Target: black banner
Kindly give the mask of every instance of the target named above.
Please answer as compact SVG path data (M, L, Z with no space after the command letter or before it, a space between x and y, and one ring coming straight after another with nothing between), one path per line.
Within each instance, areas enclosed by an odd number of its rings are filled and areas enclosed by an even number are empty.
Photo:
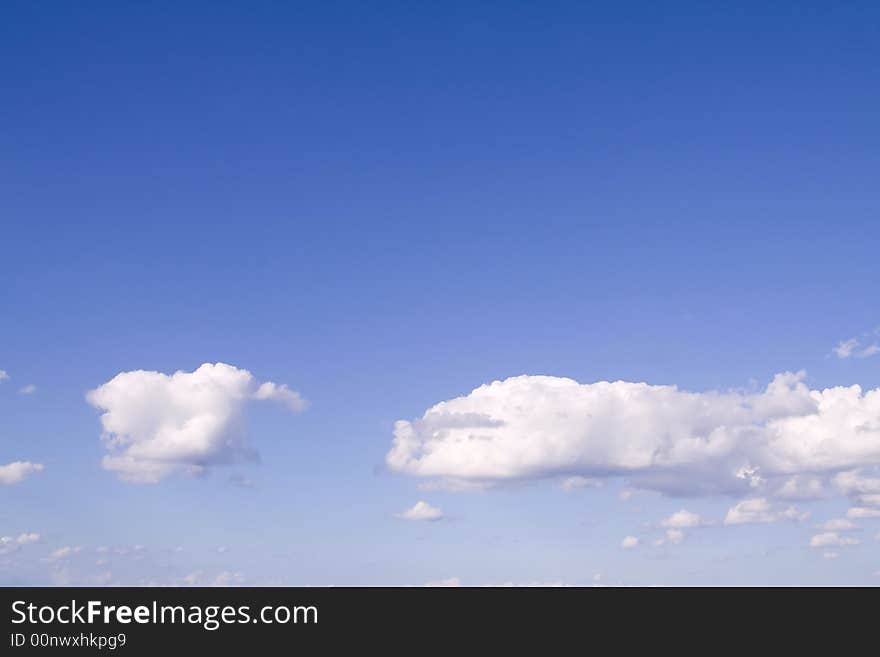
M12 655L47 651L130 655L213 651L310 649L323 652L355 648L383 654L399 654L443 648L468 652L480 645L495 650L531 646L541 655L552 647L595 651L598 642L610 642L619 649L639 647L657 650L692 645L698 636L711 636L729 647L773 640L787 647L806 642L813 647L842 633L848 641L872 637L876 621L877 589L662 589L469 588L453 589L392 588L179 588L0 588L4 633L0 653Z

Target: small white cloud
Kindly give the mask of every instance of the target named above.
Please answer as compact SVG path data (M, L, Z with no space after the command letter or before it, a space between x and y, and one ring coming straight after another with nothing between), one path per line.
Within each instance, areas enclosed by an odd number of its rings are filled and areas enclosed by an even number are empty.
M427 587L431 587L452 588L461 586L461 581L459 577L451 577L446 579L428 582L423 586Z
M740 480L747 481L751 488L759 488L763 486L765 482L764 478L760 476L760 469L756 467L745 466L736 471L735 477Z
M831 560L836 559L841 555L837 552L829 551L827 551L822 554L823 558Z
M839 359L857 358L867 358L880 353L880 344L873 342L863 346L861 338L849 338L851 339L841 341L833 350Z
M851 519L861 519L880 518L880 509L863 507L852 507L847 512L847 517Z
M587 488L601 488L605 483L600 479L578 476L564 478L560 485L565 490L573 490Z
M794 505L786 508L776 507L764 498L751 498L740 502L728 510L724 522L727 525L766 523L772 523L784 520L795 521L800 521L805 519L809 516L809 512L800 512Z
M665 535L661 538L655 541L655 546L661 546L667 544L678 545L686 538L686 534L680 529L671 528L666 530Z
M20 545L25 544L33 543L40 540L40 534L36 533L25 533L21 534L15 538L15 542Z
M48 559L52 561L58 561L66 559L82 551L81 547L64 546L50 553Z
M635 536L626 536L621 543L621 547L625 549L630 549L634 548L638 546L640 542L639 538Z
M622 381L582 383L567 378L525 375L493 382L429 407L419 418L395 422L392 446L385 458L390 470L434 480L452 479L484 486L509 482L536 482L562 473L591 479L625 478L631 487L670 494L701 495L731 494L739 497L791 476L818 477L857 467L880 466L880 424L869 421L880 413L880 391L853 385L814 390L807 386L804 372L778 374L763 391L690 392L674 386ZM815 483L808 485L807 494L819 492ZM796 483L784 492L798 494Z
M441 519L445 516L441 509L432 506L424 501L418 501L414 506L399 514L398 517L406 520L423 521L436 521Z
M2 382L9 379L10 378L8 374L5 370L0 370L0 382Z
M453 478L444 478L436 480L431 480L420 482L418 486L419 491L430 492L440 491L460 493L465 492L481 492L489 489L494 485L490 482L474 481L470 481Z
M24 533L17 536L0 536L0 555L4 555L18 550L21 546L34 543L40 540L40 535L36 533Z
M839 473L834 478L834 484L839 488L842 493L852 496L857 496L867 494L880 493L880 477L874 477L866 476L859 470L852 470Z
M861 542L857 539L848 537L842 537L835 532L826 532L812 536L810 543L810 547L816 548L835 547L841 547L857 545Z
M708 523L701 518L698 514L682 509L660 522L660 527L681 529L686 528L694 528L706 526Z
M846 518L835 518L827 521L818 525L817 524L817 529L830 532L843 531L849 531L858 529L858 526Z
M37 389L36 385L33 384L29 384L24 386L19 389L19 393L24 394L33 394Z
M23 461L19 461L0 466L0 485L10 485L20 483L32 474L40 472L45 468L42 464Z
M824 495L824 488L822 480L818 478L806 476L795 476L786 480L780 488L775 491L774 496L784 500L808 500L821 499Z

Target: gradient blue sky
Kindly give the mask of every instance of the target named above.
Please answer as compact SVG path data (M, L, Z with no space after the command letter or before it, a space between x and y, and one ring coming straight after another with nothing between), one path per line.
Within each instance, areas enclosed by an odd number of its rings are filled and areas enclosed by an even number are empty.
M840 495L799 504L810 520L726 527L720 523L736 499L720 496L669 497L650 492L622 501L623 480L610 478L601 489L566 491L544 478L481 492L420 491L421 479L387 470L394 423L494 380L524 374L671 384L693 391L764 388L776 372L806 370L810 389L849 384L878 387L880 358L838 358L831 349L878 326L880 117L880 8L875 2L641 2L4 3L0 25L0 370L0 462L41 462L45 470L0 491L0 537L38 532L40 540L0 555L0 584L177 582L197 571L205 583L226 572L249 584L417 584L451 578L470 584L545 582L635 584L877 584L880 520L865 520L854 544L828 560L808 545L817 523L845 514L850 504ZM258 380L286 383L312 403L297 416L271 405L248 406L247 434L262 458L260 465L216 467L204 478L173 477L148 485L127 484L102 467L101 424L84 395L124 370L189 371L218 360L249 370ZM658 522L683 507L715 522L676 545L653 546ZM447 519L426 524L394 517L420 499L443 509ZM83 549L69 558L47 558L64 545ZM638 549L620 549L627 534L641 538ZM247 477L253 487L231 486L230 476ZM95 552L100 545L117 548L112 559Z

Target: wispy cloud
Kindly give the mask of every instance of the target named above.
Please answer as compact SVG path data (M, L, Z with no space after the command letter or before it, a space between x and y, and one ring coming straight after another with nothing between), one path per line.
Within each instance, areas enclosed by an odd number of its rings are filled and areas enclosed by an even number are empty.
M0 485L10 485L20 483L33 474L43 471L44 467L41 463L34 463L27 461L18 461L4 465L0 465Z
M251 400L272 400L294 411L304 410L308 403L287 386L268 382L259 385L249 371L222 363L205 363L193 372L179 371L169 375L160 372L137 370L122 373L87 394L88 403L103 411L101 420L105 445L110 453L103 458L103 468L116 472L125 482L154 483L177 471L198 475L211 465L257 461L257 452L247 443L243 407Z

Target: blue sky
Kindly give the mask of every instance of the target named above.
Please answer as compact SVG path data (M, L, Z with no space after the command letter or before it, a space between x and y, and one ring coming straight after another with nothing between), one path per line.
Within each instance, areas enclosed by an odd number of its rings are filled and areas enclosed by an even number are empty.
M605 462L548 463L542 456L462 488L457 452L435 466L417 458L408 469L388 465L397 420L412 422L440 402L466 396L483 384L522 375L672 385L687 391L759 396L777 373L807 371L799 384L816 393L838 385L877 389L879 357L864 352L877 341L878 222L880 9L873 3L581 3L150 3L11 4L0 27L0 119L0 308L0 464L39 463L44 469L0 488L0 584L92 583L413 584L456 579L465 585L538 582L636 584L877 584L880 519L864 518L813 548L818 524L844 516L874 484L840 487L841 472L877 482L880 412L862 397L855 415L835 416L816 429L835 459L804 458L773 471L777 451L759 461L767 490L705 492L702 467L677 470L675 492ZM153 483L130 483L103 466L102 412L85 397L124 371L187 372L218 361L251 373L254 383L286 384L311 403L305 411L253 399L242 401L236 430L260 456L259 463L224 463L220 447L199 477L176 471ZM476 401L472 412L501 423L494 444L545 446L559 437L511 434L515 419ZM782 499L783 474L820 481L821 499ZM723 524L734 505L755 498L767 502L766 522ZM681 541L653 545L667 534L661 522L682 508L701 517L684 525ZM857 457L835 430L856 418L869 427ZM602 409L622 433L599 432L616 446L633 439L624 411ZM422 499L445 516L433 523L397 517ZM537 381L528 378L523 413L539 422ZM166 407L137 397L137 412L164 423ZM560 482L574 475L600 485L565 491ZM600 434L568 426L581 448ZM574 413L582 402L566 395L554 413ZM860 341L845 358L833 350L851 337ZM485 456L487 464L505 461L503 450ZM640 539L635 549L620 547L626 535ZM455 423L438 427L454 443ZM782 516L792 505L809 519ZM644 489L624 501L621 490Z

